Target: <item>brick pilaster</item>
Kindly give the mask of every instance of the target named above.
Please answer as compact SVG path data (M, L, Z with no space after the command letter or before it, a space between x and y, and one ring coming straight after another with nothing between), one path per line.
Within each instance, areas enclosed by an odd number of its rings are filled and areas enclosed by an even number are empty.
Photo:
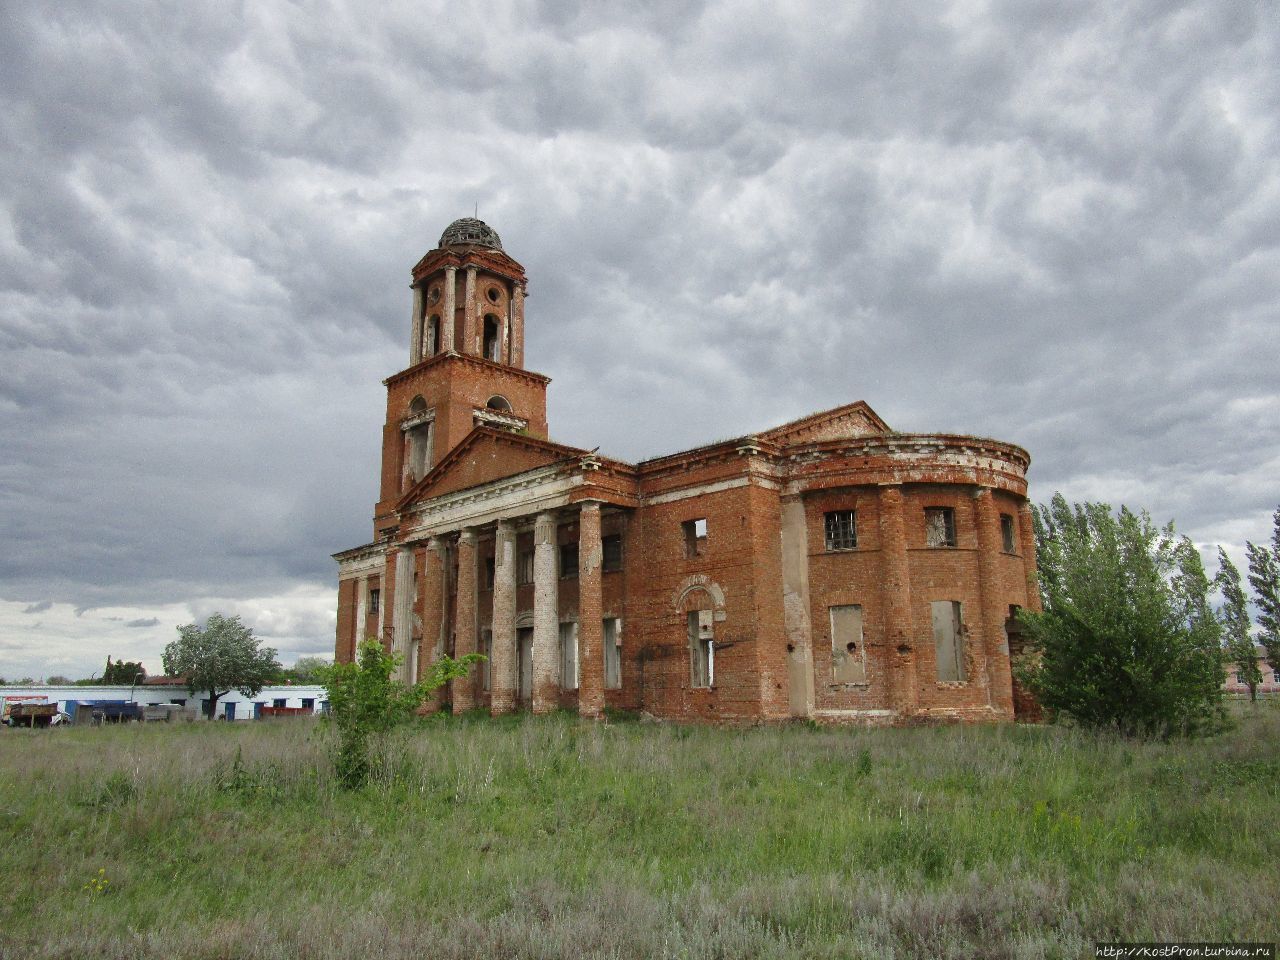
M999 518L991 488L979 487L974 498L978 553L979 584L981 600L980 628L989 703L996 712L1012 717L1013 707L1012 680L1004 624L1006 612L998 562L1001 549Z
M911 590L905 526L903 493L900 485L880 486L879 499L884 576L882 580L885 642L888 648L886 660L890 665L892 688L891 701L899 719L907 719L915 713L917 704L915 639L912 632Z

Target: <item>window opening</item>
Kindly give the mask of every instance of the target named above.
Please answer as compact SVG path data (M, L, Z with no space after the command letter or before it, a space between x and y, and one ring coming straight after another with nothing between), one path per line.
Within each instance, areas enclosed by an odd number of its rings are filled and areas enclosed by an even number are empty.
M622 548L622 537L618 535L609 535L602 538L602 567L604 572L615 572L621 570L623 557Z
M925 511L926 543L928 547L955 547L957 542L954 509L949 507L926 507Z
M1000 513L1000 524L1002 540L1002 546L1005 553L1015 553L1015 530L1014 519L1012 515L1005 513Z
M501 326L496 316L492 314L486 314L484 318L483 337L483 354L485 358L494 361L499 360Z
M486 590L493 590L495 579L495 557L485 557L485 579L484 581Z
M688 636L691 672L690 678L692 687L711 687L714 683L714 642L713 611L709 609L688 612Z
M621 618L605 618L603 622L604 650L605 685L606 689L621 689Z
M578 689L579 683L577 644L578 644L578 626L576 622L561 622L559 627L560 674L562 690L570 691Z
M684 555L687 559L705 555L707 540L707 521L704 517L683 522L682 527L684 543Z
M378 615L380 606L380 589L370 589L368 596L368 615Z
M838 683L866 683L865 654L864 650L862 606L858 605L840 605L829 607L830 633L832 652L832 679Z
M827 551L855 549L857 545L856 528L856 515L854 510L831 511L824 514L825 541Z
M573 579L578 577L579 567L579 545L575 543L559 544L559 553L560 575L561 579Z
M517 585L527 585L533 583L534 555L534 551L528 550L519 552L517 571Z
M931 601L931 614L935 647L937 681L963 681L967 679L965 648L965 634L960 601Z
M439 346L439 331L440 319L438 315L432 315L427 322L424 340L424 348L423 353L425 357L433 356L438 352Z

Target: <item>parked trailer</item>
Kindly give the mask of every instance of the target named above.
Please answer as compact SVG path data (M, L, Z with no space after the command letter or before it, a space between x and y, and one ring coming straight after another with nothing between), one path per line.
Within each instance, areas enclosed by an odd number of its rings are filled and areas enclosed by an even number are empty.
M44 704L49 702L48 697L44 695L8 695L0 698L0 723L8 725L10 713L14 706L21 704Z
M9 705L7 722L10 727L17 727L41 728L53 725L60 714L56 703L32 703L17 703Z

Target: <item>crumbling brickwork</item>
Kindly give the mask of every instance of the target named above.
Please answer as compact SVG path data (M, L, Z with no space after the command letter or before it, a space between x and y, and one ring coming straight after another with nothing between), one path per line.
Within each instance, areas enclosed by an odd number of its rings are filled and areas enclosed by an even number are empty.
M415 267L410 366L389 378L381 489L373 543L335 555L340 567L337 657L348 658L360 617L390 644L407 636L418 674L439 653L489 652L489 664L454 684L439 704L456 710L575 709L593 717L612 707L680 719L747 722L808 718L837 724L1034 719L1033 705L1011 676L1009 628L1017 608L1038 608L1024 450L1002 442L967 436L896 433L861 401L763 432L632 465L554 442L546 434L546 377L523 369L525 275L486 225L468 219L451 225L436 248ZM394 604L396 555L406 548L418 572L411 604ZM396 632L395 611L411 609L413 628ZM379 614L367 610L373 583L380 584Z

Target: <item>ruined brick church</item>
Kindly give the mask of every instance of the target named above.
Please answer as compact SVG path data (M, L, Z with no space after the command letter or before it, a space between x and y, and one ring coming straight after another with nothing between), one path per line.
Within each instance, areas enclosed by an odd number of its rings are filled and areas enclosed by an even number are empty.
M613 707L677 719L904 723L932 720L1012 720L1025 704L1010 671L1018 607L1036 607L1034 542L1026 493L1027 452L1016 446L974 436L897 433L861 401L748 435L633 464L555 442L548 435L545 376L524 365L526 274L487 224L467 217L453 223L412 270L413 302L408 367L388 377L380 491L371 543L335 554L340 569L335 657L349 661L359 640L374 636L403 658L402 676L415 678L440 654L484 653L488 659L442 693L437 705L456 712L572 709L592 718Z

